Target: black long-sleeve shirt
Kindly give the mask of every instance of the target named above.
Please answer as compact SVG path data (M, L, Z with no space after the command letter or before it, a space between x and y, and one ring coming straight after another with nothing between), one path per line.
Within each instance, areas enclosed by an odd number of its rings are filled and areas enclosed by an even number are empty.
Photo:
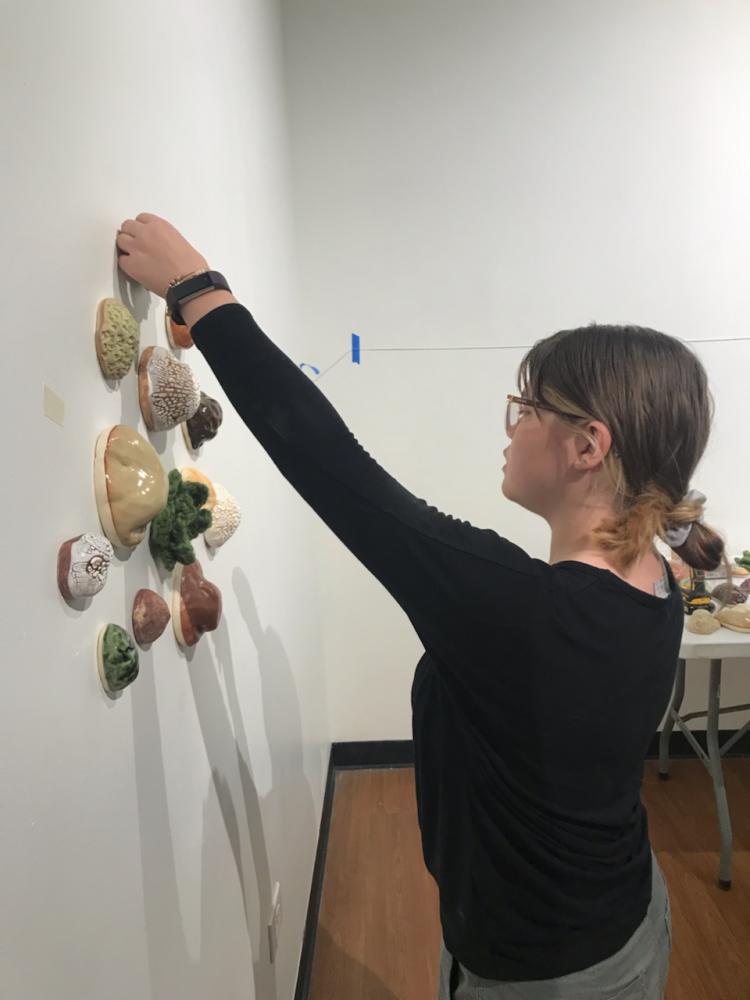
M240 417L291 485L402 607L423 644L411 691L417 803L424 859L439 888L441 922L446 947L465 967L485 978L517 981L559 977L597 963L621 948L645 916L651 892L651 856L647 819L640 795L644 755L669 700L683 627L682 595L666 562L670 590L666 598L645 593L605 569L572 560L549 565L494 531L445 514L414 495L384 470L360 444L321 390L260 328L244 305L232 303L215 308L193 325L192 336Z

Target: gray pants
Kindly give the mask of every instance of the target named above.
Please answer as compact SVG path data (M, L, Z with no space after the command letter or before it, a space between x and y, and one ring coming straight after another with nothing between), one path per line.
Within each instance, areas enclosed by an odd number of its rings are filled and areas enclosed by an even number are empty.
M437 1000L663 1000L672 946L671 912L665 879L655 856L653 857L652 899L646 917L628 941L617 953L586 969L554 979L513 982L486 979L476 975L458 962L445 947L441 940L438 993Z

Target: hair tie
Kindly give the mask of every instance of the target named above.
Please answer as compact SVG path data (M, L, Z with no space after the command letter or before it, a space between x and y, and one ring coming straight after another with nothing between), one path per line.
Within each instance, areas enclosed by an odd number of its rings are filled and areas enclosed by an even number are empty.
M670 548L674 549L679 547L684 544L693 526L696 521L703 522L703 512L698 517L688 522L682 523L678 525L668 525L664 532L664 539ZM705 495L696 489L691 489L685 496L681 502L694 501L705 503L707 499Z

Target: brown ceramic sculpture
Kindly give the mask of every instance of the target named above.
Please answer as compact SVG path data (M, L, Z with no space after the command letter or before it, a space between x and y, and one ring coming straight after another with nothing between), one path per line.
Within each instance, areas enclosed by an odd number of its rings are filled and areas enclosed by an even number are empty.
M209 396L201 391L199 405L193 416L181 425L186 445L196 451L203 443L216 437L223 418L222 409L218 401Z
M748 595L747 590L743 590L740 586L736 586L727 582L724 582L715 586L711 592L722 604L730 605L744 603L747 599Z
M132 612L132 620L133 632L136 642L142 646L153 642L161 636L170 618L170 611L167 602L153 590L143 588L139 590L135 596Z
M179 470L184 480L203 483L208 489L208 497L203 507L213 512L216 502L216 491L213 483L206 475L196 468L190 467L184 467Z
M191 417L197 409L200 401L200 389L194 374L188 365L177 360L167 349L159 347L148 347L142 353L138 367L140 408L148 429L152 431L162 431L170 429Z
M165 328L170 346L175 349L187 349L193 346L194 344L187 325L174 322L170 314L166 311L165 316Z
M215 489L216 501L212 514L212 523L203 534L206 544L213 548L219 548L233 535L239 525L241 518L241 512L237 500L227 491L223 485L217 482L213 484Z
M190 647L195 645L206 631L211 631L217 628L222 614L222 597L218 587L204 578L200 564L197 560L193 563L185 566L180 564L175 567L173 581L172 620L176 639L182 647Z
M118 424L102 432L97 439L94 464L95 495L100 520L105 534L113 546L134 547L144 539L149 522L166 506L168 495L168 477L152 445L133 428L123 424Z
M90 533L84 533L63 543L58 550L57 577L58 587L63 597L68 600L91 597L103 589L114 552L111 544L108 539L101 535Z
M687 617L686 629L690 632L696 634L711 634L721 628L721 623L716 616L712 614L705 609L698 609Z
M746 604L729 605L716 612L716 616L722 625L734 631L741 632L750 632L750 607Z
M95 343L98 361L102 372L106 379L117 380L123 378L129 370L138 351L140 330L137 321L124 304L113 298L104 298L99 302L96 316Z

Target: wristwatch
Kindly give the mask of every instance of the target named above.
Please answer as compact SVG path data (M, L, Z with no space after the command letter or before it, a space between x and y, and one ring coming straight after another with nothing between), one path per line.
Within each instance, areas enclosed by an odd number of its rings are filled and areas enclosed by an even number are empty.
M220 272L208 269L170 285L166 295L166 301L167 309L173 321L178 324L184 325L185 322L180 311L179 305L213 289L223 289L231 292L228 282Z

